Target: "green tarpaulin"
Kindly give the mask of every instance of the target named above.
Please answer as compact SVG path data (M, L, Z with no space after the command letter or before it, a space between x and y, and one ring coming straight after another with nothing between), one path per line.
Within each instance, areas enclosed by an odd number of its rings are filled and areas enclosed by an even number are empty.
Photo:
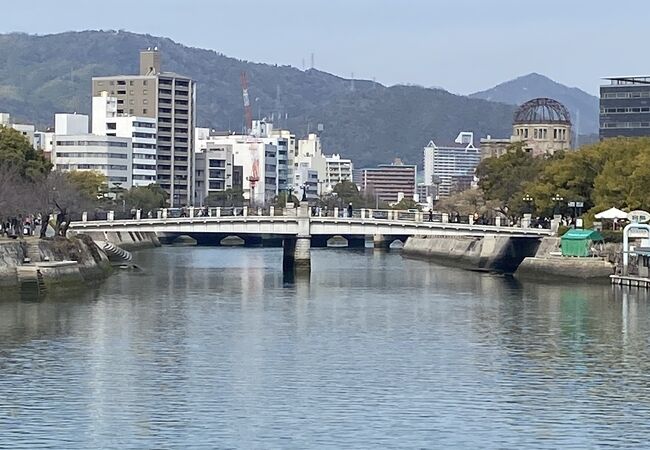
M593 242L604 241L603 236L598 231L594 230L571 229L564 234L561 238L561 248L563 256L586 257L591 255L591 249Z

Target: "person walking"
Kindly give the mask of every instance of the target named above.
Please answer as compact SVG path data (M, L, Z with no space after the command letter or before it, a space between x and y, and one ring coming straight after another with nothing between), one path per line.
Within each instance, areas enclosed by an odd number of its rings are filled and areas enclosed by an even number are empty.
M433 222L433 211L431 207L429 210L429 222Z
M347 209L348 214L348 218L351 218L353 213L353 207L351 202L350 202Z

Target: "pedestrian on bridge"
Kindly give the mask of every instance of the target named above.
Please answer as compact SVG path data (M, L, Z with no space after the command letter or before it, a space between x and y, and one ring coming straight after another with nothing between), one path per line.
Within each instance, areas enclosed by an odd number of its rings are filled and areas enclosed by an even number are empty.
M349 219L350 218L352 218L353 212L353 207L351 202L350 202L347 209Z
M431 222L433 222L433 210L431 207L429 210L429 217L428 221Z

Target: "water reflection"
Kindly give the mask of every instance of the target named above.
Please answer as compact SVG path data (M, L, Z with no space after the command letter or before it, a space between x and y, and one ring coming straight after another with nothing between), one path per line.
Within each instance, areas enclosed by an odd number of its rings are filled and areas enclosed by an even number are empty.
M645 447L650 428L646 419L650 410L648 378L650 324L647 293L596 285L518 283L515 279L433 266L417 260L403 260L398 253L367 250L314 249L311 277L283 278L280 249L164 248L135 254L145 273L122 272L100 287L31 304L8 298L0 302L0 446L84 448L228 447L253 448L359 447L548 448Z

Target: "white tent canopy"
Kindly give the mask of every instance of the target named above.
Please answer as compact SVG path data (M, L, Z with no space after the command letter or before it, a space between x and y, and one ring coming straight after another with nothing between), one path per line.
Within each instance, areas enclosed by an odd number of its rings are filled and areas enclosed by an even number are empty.
M618 219L627 219L628 215L627 213L617 208L614 207L599 213L595 215L595 219L607 219L611 220Z

